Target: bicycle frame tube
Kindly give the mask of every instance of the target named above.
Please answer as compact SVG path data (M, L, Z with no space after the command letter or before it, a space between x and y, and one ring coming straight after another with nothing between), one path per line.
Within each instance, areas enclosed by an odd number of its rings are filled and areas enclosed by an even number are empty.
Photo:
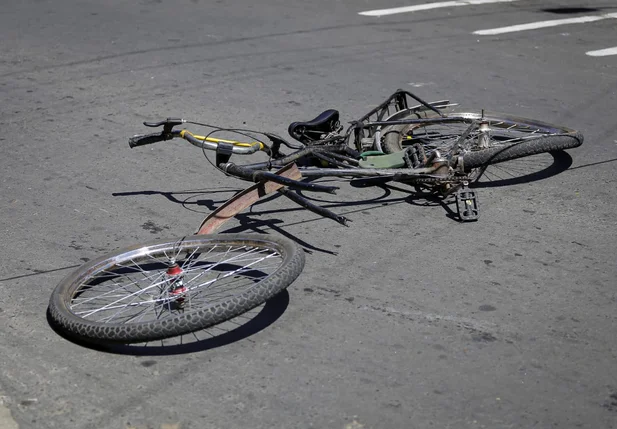
M217 230L226 222L256 202L262 197L283 188L282 184L266 180L257 183L231 198L204 219L195 234L210 234ZM290 164L276 172L277 175L283 177L293 180L298 180L302 179L302 175L295 164Z

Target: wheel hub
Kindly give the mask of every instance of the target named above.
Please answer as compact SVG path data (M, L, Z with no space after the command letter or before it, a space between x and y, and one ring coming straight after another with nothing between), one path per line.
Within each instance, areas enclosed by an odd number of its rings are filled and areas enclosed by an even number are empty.
M165 275L166 277L166 291L169 298L166 303L168 305L173 304L175 308L181 308L184 306L186 298L186 294L188 290L184 284L184 272L180 266L174 261L167 270Z

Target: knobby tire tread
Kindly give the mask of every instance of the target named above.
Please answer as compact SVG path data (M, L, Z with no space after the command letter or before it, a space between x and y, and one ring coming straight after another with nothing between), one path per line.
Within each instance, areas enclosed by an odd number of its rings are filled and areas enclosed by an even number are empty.
M552 152L574 148L580 146L583 142L583 135L577 132L576 134L551 135L528 139L516 144L503 147L495 147L484 150L468 152L463 157L463 163L465 170L468 170L488 165L495 164L520 158L548 152Z

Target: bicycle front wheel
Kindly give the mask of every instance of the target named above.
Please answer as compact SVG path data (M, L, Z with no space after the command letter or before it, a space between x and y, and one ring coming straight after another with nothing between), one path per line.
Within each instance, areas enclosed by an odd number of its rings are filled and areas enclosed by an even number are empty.
M49 302L49 314L55 325L71 337L95 343L133 343L153 341L185 334L212 326L251 310L276 295L291 284L299 275L304 265L304 252L295 242L279 237L225 234L221 235L194 235L175 240L164 240L130 247L87 263L63 280L55 289Z
M463 155L464 168L468 171L472 169L533 155L578 147L583 143L583 136L578 132L565 127L544 123L536 120L495 113L479 113L473 112L455 113L450 116L461 119L445 121L433 112L411 113L405 117L396 119L412 118L435 119L435 122L389 126L383 130L382 148L387 154L403 150L406 146L420 143L428 156L437 149L443 156L455 151Z

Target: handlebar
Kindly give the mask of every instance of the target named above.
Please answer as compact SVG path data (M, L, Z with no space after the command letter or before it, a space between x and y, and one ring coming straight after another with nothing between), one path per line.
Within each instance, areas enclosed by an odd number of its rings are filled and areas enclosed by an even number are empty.
M186 130L178 131L178 136L186 140L193 145L203 149L216 151L218 149L224 147L234 154L238 154L242 155L251 154L263 149L266 146L260 142L255 142L247 143L229 140L212 138L205 136L198 136L193 134Z
M129 139L129 147L132 148L146 145L156 143L162 141L168 140L172 138L172 136L168 136L163 133L154 133L150 134L135 135Z
M230 153L244 155L251 154L264 149L265 145L260 142L252 142L248 143L196 135L186 130L171 130L172 126L180 124L182 120L174 120L172 124L169 119L167 122L151 123L149 122L143 123L147 126L152 127L164 125L164 129L161 133L143 134L139 134L129 138L129 147L132 148L156 143L177 138L183 138L193 145L202 149L211 150L215 151L219 149L223 149Z
M217 151L217 153L228 155L233 154L245 155L254 153L260 150L264 150L271 153L271 149L263 143L258 141L250 142L243 142L221 139L205 136L195 135L186 130L173 130L174 126L187 122L182 119L169 118L165 121L157 122L143 122L147 127L164 127L163 131L159 133L136 135L128 139L130 148L151 144L176 138L183 138L193 145L203 149ZM226 161L220 163L217 156L217 167L226 173L245 180L256 182L268 180L296 189L317 192L335 193L336 187L303 182L294 180L265 171L240 166ZM272 135L266 135L277 144L285 141Z

